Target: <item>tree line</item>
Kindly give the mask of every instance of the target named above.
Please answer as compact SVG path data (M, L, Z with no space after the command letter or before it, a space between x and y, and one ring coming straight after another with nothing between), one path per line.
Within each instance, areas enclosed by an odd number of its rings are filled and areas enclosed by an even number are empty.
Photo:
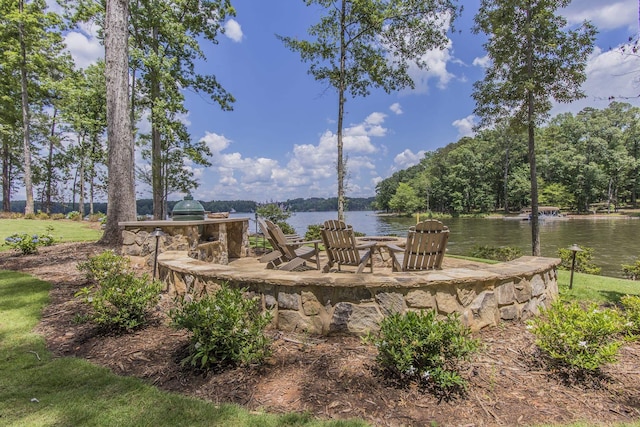
M579 212L588 212L595 203L613 210L620 206L637 207L640 188L640 108L614 101L605 109L586 108L576 114L568 113L559 114L550 120L546 126L538 128L536 132L537 181L539 189L539 203ZM472 137L468 137L426 154L419 164L397 172L377 185L375 205L377 209L389 211L429 211L447 213L455 215L495 211L516 212L531 205L530 186L530 173L525 132L515 133L505 126L483 131Z
M284 201L263 203L249 200L222 200L200 201L205 211L212 212L235 212L250 213L255 212L259 206L266 204L275 204L280 208L292 212L336 211L338 206L337 197L330 198L288 199ZM82 207L77 203L70 203L54 202L47 206L37 200L34 205L36 211L44 212L48 208L47 213L52 214L60 213L65 214L73 211L80 212L89 212L89 203L85 203ZM347 198L345 204L348 211L364 211L373 210L375 197L367 198ZM153 199L137 199L136 204L136 211L138 216L153 215ZM10 212L24 212L26 200L15 200L10 202ZM91 207L94 213L107 213L107 202L94 202ZM167 202L168 214L170 214L179 200L171 200Z

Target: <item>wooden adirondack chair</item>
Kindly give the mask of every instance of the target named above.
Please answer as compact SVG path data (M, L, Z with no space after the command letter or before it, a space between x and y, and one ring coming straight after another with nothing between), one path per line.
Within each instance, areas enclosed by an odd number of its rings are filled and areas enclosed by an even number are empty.
M449 229L439 221L435 220L425 220L410 228L407 235L406 246L403 248L393 245L387 245L392 258L392 271L417 271L433 269L441 269L443 258L445 253L449 235Z
M268 262L267 268L277 268L283 270L293 270L305 266L307 261L315 263L316 269L320 270L319 253L319 246L320 240L306 241L289 241L278 225L268 220L264 220L267 229L267 233L270 238L270 242L273 246L274 250L279 252L280 256L276 259ZM312 244L315 246L304 246L308 244Z
M276 243L273 239L268 231L268 227L264 218L256 218L262 234L267 240L272 249L272 251L265 254L258 258L259 262L271 262L278 259L282 257L281 252L276 248L278 247ZM301 242L305 239L296 234L285 234L286 240L293 244L297 244L297 242Z
M355 235L352 227L339 220L327 220L321 228L321 234L323 243L327 252L328 262L323 268L323 272L329 272L331 268L336 263L340 272L342 266L351 266L356 267L356 273L361 273L368 263L372 273L373 271L372 251L376 244L375 242L358 245L356 242Z

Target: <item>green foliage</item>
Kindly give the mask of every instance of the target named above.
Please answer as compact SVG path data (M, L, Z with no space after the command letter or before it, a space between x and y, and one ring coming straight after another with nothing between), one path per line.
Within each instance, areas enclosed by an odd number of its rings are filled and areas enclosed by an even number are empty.
M38 247L45 246L52 246L57 241L53 235L53 227L47 227L47 232L45 233L31 235L26 233L16 233L4 239L6 245L19 252L23 255L36 254L38 251Z
M494 247L486 245L485 246L475 245L472 250L470 256L476 258L493 260L502 261L509 261L518 258L522 256L522 252L519 248L511 247Z
M457 314L451 314L442 320L438 320L436 310L431 310L424 312L408 312L404 314L395 313L382 320L378 335L372 339L378 349L377 362L386 370L400 379L416 380L426 385L431 384L443 390L466 386L466 382L457 371L460 361L466 359L479 348L479 341L471 338L469 329L462 325Z
M36 215L36 218L40 220L45 220L50 219L50 215L45 212L43 212L40 210L39 209Z
M320 240L321 240L321 229L322 225L320 224L310 224L307 228L307 232L306 232L304 237L305 241Z
M256 208L256 212L260 218L264 218L271 221L280 227L284 234L295 234L295 229L285 221L291 217L292 213L284 209L285 208L276 203L266 203L268 204L263 204Z
M635 262L634 264L628 265L623 264L621 267L622 267L623 272L623 276L631 280L640 280L640 258L638 258Z
M589 247L578 246L583 250L576 253L574 272L578 272L595 275L599 275L601 271L601 268L597 266L592 262L594 249ZM558 248L558 254L562 261L561 265L557 268L570 271L573 260L573 251L567 248Z
M79 221L81 218L80 213L77 211L72 211L68 213L67 212L66 218L73 221Z
M87 279L94 281L95 285L81 289L75 295L91 306L93 311L89 318L97 324L107 329L130 331L145 324L150 309L159 301L162 283L158 281L150 281L147 275L139 277L130 269L130 260L123 256L117 255L112 251L106 251L78 265L78 269L86 274Z
M536 337L536 344L550 359L562 366L578 372L597 371L605 364L615 362L621 342L620 335L624 330L624 319L616 310L608 309L600 309L598 305L593 303L584 308L577 302L566 303L557 299L550 308L541 310L541 316L528 321L528 328Z
M389 207L396 212L403 212L407 214L411 214L420 208L421 202L414 190L408 183L400 183L397 188L395 194L391 198L389 202Z
M193 302L188 296L178 300L176 309L171 310L170 315L175 326L189 330L191 334L189 355L182 361L200 369L220 368L228 366L245 365L261 362L269 353L270 340L262 332L271 320L271 312L260 313L259 299L255 298L247 298L243 295L244 290L232 288L224 283L218 291Z
M640 333L640 296L636 295L624 295L620 300L621 303L625 310L625 316L627 320L625 326L628 332L632 335L637 337Z
M65 215L61 213L55 213L51 215L50 219L53 220L60 220L65 219Z

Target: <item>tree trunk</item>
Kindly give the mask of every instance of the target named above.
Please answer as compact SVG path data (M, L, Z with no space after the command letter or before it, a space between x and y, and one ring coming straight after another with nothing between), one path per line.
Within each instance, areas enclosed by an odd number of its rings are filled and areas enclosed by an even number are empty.
M338 220L344 221L345 195L344 180L345 182L345 166L343 158L343 125L344 107L345 99L344 95L345 91L344 75L345 71L346 51L345 37L346 27L346 0L342 0L341 17L341 24L340 61L340 80L338 92L339 104L337 131L337 167L338 189L338 195L337 199L338 205Z
M509 165L509 144L505 148L505 161L503 178L504 188L504 210L505 214L509 214L508 188Z
M47 172L44 195L44 206L46 214L51 214L52 198L53 157L55 136L55 132L57 113L58 112L57 108L54 108L49 142L48 151Z
M120 245L122 241L122 234L118 224L123 221L133 221L136 217L136 209L134 171L134 152L128 93L128 51L127 47L128 39L128 0L107 0L106 5L105 28L105 71L107 91L107 125L108 147L108 191L107 220L104 233L99 242L106 245Z
M21 85L21 95L22 111L23 131L24 181L26 196L25 215L34 214L34 206L32 180L31 160L30 139L30 121L27 80L26 59L26 49L24 29L24 25L20 21L19 28L20 47L21 59L20 63ZM21 15L24 11L24 0L20 0L19 4L19 8Z
M534 96L532 90L527 90L527 117L528 139L528 147L530 168L531 202L531 220L530 218L532 237L532 256L540 256L540 239L539 226L538 203L538 193L536 163L535 148ZM531 39L531 32L528 27L527 36L527 75L529 80L533 80L533 43ZM528 4L527 11L527 26L530 27L531 21L531 4Z
M159 129L159 121L157 116L158 112L155 105L160 95L160 86L158 74L154 71L150 72L151 82L151 139L152 146L151 155L153 207L153 215L155 220L161 220L165 219L164 206L163 202L164 196L163 185L161 136ZM159 53L158 46L158 31L156 26L153 30L154 53L157 57Z
M9 142L7 136L4 136L2 144L2 182L3 204L3 212L11 212L11 173L10 175L11 167L11 159Z

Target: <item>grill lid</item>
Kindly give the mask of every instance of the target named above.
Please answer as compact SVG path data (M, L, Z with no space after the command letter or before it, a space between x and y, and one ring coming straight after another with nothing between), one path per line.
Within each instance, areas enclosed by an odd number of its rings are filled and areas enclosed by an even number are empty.
M174 207L172 211L172 218L175 220L204 220L204 207L189 194L183 198L183 200L177 203Z

